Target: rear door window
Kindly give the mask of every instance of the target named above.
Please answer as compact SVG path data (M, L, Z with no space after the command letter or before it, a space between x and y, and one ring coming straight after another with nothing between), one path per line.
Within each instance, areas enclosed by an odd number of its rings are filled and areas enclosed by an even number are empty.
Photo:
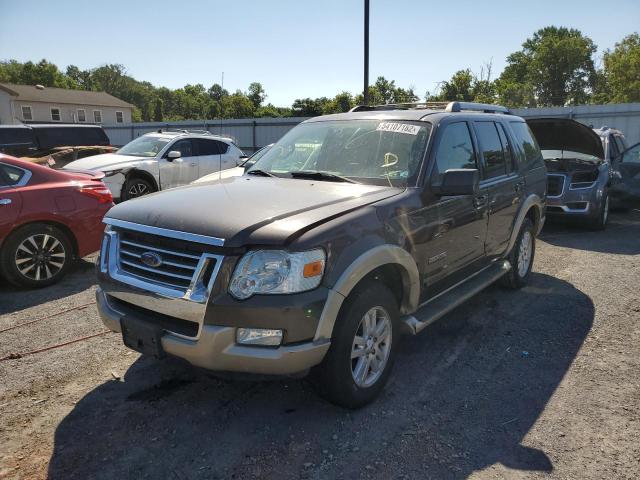
M18 184L25 174L25 170L7 164L1 163L0 166L0 186L10 186Z
M499 136L498 131L494 122L474 122L475 130L477 134L483 161L483 179L489 179L505 175L507 171L505 156L503 146Z
M539 146L527 124L521 121L519 122L509 122L511 128L515 136L515 140L521 152L521 161L526 165L537 163L537 162L542 163L542 155Z
M203 139L196 139L192 140L197 144L197 151L199 156L203 156L218 155L219 153L219 148L216 141Z
M432 178L437 182L441 181L442 177L447 170L454 169L473 169L477 168L473 146L469 130L466 122L456 122L446 126L442 134L436 151L435 168Z

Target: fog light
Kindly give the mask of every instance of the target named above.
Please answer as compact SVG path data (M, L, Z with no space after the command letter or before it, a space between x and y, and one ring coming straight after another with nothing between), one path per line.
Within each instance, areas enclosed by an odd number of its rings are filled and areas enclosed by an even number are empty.
M237 331L237 341L239 344L250 345L273 346L278 346L281 344L283 335L283 330L275 329L240 328Z

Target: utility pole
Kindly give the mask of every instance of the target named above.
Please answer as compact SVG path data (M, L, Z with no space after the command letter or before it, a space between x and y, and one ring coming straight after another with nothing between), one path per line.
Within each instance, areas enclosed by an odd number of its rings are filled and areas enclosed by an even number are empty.
M364 104L367 105L369 104L369 92L368 88L369 84L369 20L369 0L364 0L364 89L363 87Z

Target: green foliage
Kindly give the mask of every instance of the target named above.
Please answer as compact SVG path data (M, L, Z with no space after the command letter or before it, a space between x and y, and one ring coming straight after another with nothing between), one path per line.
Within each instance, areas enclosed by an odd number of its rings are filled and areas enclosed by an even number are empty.
M620 42L616 44L613 51L607 50L603 57L604 69L599 79L598 92L604 98L612 103L635 102L640 102L640 36L637 32L623 38Z
M507 66L498 80L496 86L501 101L507 105L552 106L586 103L592 93L596 78L593 57L596 47L592 40L584 35L578 30L561 27L550 26L539 30L524 42L521 51L515 52L507 57Z

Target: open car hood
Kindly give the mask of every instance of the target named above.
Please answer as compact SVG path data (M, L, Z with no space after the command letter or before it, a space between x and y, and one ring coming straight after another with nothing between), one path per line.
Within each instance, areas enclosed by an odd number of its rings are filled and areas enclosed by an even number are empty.
M589 127L574 120L562 118L535 118L525 120L535 136L541 150L559 150L570 151L593 156L599 159L604 159L604 152L602 142L599 136Z

